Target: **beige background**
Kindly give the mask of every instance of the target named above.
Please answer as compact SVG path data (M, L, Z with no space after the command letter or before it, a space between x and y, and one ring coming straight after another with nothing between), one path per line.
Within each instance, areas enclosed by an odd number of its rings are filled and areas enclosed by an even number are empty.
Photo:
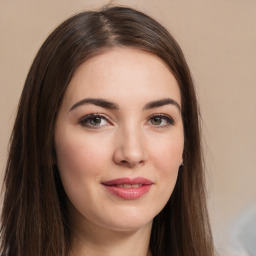
M251 205L256 205L256 176L255 171L256 149L256 99L256 0L193 0L139 0L127 1L111 1L135 7L153 16L167 27L176 38L183 49L191 68L197 89L201 107L204 134L210 214L214 233L217 239L226 236L238 215ZM28 69L38 49L48 34L62 21L71 15L80 11L95 8L101 6L110 1L74 0L50 1L0 0L0 144L0 173L3 173L7 152L7 146L13 122L18 101Z

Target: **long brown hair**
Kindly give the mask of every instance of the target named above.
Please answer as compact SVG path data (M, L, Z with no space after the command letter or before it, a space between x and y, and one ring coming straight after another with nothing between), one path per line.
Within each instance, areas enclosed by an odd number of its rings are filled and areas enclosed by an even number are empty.
M200 140L200 132L197 101L189 69L182 52L174 38L157 22L148 16L131 8L119 7L106 7L99 11L93 11L83 12L68 19L53 31L41 47L29 71L20 100L16 119L10 143L10 150L4 180L4 187L5 191L1 227L1 253L10 256L65 256L69 253L71 240L68 213L65 206L66 198L56 166L53 140L56 117L65 92L74 72L80 64L105 49L116 47L132 47L155 54L167 64L178 82L182 98L182 115L184 126L185 141L183 157L184 164L179 172L177 183L170 199L162 211L154 218L150 243L150 249L153 256L171 255L176 256L213 256L213 248L206 204L204 178Z

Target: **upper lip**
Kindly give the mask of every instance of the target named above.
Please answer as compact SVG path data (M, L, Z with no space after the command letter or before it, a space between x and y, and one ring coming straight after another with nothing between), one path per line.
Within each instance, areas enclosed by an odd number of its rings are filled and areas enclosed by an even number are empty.
M141 177L131 178L125 177L123 178L119 178L112 180L110 180L102 182L103 185L113 186L115 185L128 184L133 185L135 184L150 185L154 183L148 179Z

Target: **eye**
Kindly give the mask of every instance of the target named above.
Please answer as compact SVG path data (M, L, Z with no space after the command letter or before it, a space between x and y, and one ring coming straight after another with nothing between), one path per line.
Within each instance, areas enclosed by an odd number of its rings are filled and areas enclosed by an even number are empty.
M150 126L151 125L159 127L165 127L171 125L175 124L174 123L174 120L170 117L166 115L162 114L159 114L151 116L148 122L150 122Z
M102 115L98 114L91 114L82 118L79 122L82 126L97 129L97 128L101 128L102 126L106 126L110 125L110 123L107 119L107 118Z

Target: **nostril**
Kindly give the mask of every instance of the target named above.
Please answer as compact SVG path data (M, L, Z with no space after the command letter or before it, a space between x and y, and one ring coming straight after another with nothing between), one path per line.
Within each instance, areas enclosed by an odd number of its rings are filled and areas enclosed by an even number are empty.
M123 145L119 145L119 146L115 148L113 156L113 160L116 164L125 166L131 168L133 168L137 166L138 165L140 166L144 164L146 159L145 158L145 152L143 147L141 146L143 145L139 145L132 143L129 139L128 143L124 143Z
M139 161L131 161L123 160L119 162L119 164L130 168L133 168L137 166L142 166L145 162L143 160Z

